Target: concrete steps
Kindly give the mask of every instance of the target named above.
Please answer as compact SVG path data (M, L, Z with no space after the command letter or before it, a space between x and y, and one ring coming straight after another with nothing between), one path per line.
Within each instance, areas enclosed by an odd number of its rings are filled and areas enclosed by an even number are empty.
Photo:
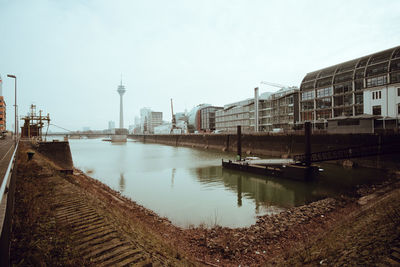
M157 260L151 259L147 252L128 241L122 233L118 232L118 230L87 203L87 199L72 185L64 184L64 192L57 192L58 198L62 200L55 204L56 220L60 223L71 228L71 237L76 245L76 248L81 252L84 259L96 266L122 266L141 265L157 263ZM155 265L162 265L161 262Z

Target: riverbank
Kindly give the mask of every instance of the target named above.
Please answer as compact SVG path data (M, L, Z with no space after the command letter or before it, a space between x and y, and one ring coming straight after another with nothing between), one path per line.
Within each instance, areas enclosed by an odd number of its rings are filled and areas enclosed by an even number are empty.
M28 231L22 219L29 203L40 203L44 196L51 196L55 189L45 179L55 176L62 180L66 187L81 191L89 199L88 203L105 217L112 218L112 223L122 234L143 247L151 259L157 260L156 255L163 255L163 260L183 265L193 264L197 265L206 264L215 266L248 265L254 266L267 264L274 265L300 264L357 265L370 265L386 261L391 253L391 249L399 244L400 226L400 185L398 179L394 177L373 186L360 188L353 196L343 196L336 198L328 198L306 205L289 209L279 214L259 217L256 223L250 227L233 229L217 226L217 219L212 229L204 226L185 229L174 226L170 221L141 206L75 168L73 175L60 175L51 161L37 153L32 161L23 160L26 156L22 148L20 152L20 175L29 186L17 186L21 198L29 189L30 183L36 183L35 192L27 201L17 203L16 215L20 225L17 229L18 234L14 239L14 255L18 255L14 262L37 250L34 245L37 240L36 229L43 229L40 225L31 224L32 233ZM68 254L68 261L74 260L80 265L79 251L73 251L73 241L63 238L63 242L54 244L52 249L47 249L45 255L49 255L47 263L59 258L57 251L63 251ZM65 232L56 221L53 228L44 228L42 240L54 240L58 233ZM40 214L46 214L51 207L44 205ZM23 243L18 235L26 236ZM27 245L24 250L21 244Z

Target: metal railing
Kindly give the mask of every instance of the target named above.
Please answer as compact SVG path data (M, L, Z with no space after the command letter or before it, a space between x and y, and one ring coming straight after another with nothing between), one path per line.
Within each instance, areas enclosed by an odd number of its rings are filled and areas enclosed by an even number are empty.
M388 154L395 153L400 153L400 143L392 143L392 144L361 146L344 148L340 149L324 151L316 152L310 154L311 162L320 162L334 160L343 160L353 158L357 158ZM305 153L300 155L296 155L292 158L297 162L306 162L306 157Z
M11 231L12 217L14 209L14 197L16 178L16 168L18 144L17 142L12 156L6 172L0 187L0 266L10 266L10 260L9 258L10 254L10 243Z

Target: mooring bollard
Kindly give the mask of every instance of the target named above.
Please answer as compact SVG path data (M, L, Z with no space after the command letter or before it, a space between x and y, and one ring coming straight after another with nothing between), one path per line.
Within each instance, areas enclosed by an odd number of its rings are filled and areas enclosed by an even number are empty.
M311 124L310 122L305 122L304 124L305 146L305 165L310 168L311 162Z
M31 151L27 152L28 157L28 161L30 161L33 157L35 153Z
M240 161L241 161L242 157L241 144L241 126L238 125L237 128L237 160Z

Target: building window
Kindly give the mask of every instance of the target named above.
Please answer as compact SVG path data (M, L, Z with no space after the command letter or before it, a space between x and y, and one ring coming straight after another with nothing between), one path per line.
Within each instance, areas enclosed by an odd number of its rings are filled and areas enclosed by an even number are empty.
M400 81L400 72L395 72L390 74L391 78L391 80L390 78L391 83L399 83Z
M302 112L302 121L305 121L314 120L314 112L312 111L308 111L310 112Z
M344 107L340 108L335 108L334 111L334 117L345 116L353 116L353 114L352 107Z
M386 63L383 63L367 67L366 74L367 77L373 76L385 73L389 72L388 71L388 63L384 62Z
M310 91L302 92L302 100L306 100L313 99L315 97L314 90Z
M316 101L317 109L331 108L330 107L332 106L331 99L332 98L328 97L326 98L319 99Z
M355 104L363 104L363 94L361 93L356 93L355 96Z
M338 121L338 126L345 126L356 125L360 125L360 120L356 119L348 119L346 120Z
M355 106L355 115L359 115L363 114L363 105L358 105L360 106Z
M400 115L400 104L398 104L398 115Z
M332 94L332 87L328 87L326 88L318 89L317 91L317 95L318 99L320 97L331 96Z
M400 88L397 88L397 93L399 97L400 95Z
M368 78L367 81L367 87L372 87L386 84L387 82L387 76L385 75L386 76L381 76L372 78Z
M363 79L359 80L355 80L354 82L356 92L358 90L360 90L364 88L364 84Z
M334 88L334 92L335 94L339 94L348 92L352 91L352 83L350 82L351 83L346 83L338 85L335 85Z
M331 110L319 110L321 111L317 111L316 114L317 119L327 119L332 117L332 113Z
M344 104L345 106L352 105L353 103L353 95L351 94L347 94L349 95L345 95L343 99L344 99Z
M304 111L309 110L313 110L314 108L314 102L312 101L309 101L301 103L302 110Z
M381 115L381 105L379 105L371 107L373 108L373 115Z
M372 92L372 99L381 99L382 97L381 91L376 91Z

